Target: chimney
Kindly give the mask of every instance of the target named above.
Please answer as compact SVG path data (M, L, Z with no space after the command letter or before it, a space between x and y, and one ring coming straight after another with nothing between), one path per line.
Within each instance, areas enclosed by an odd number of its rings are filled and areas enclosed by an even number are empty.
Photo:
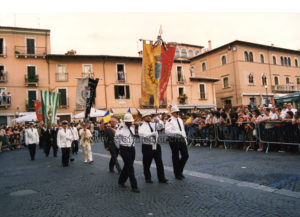
M208 50L209 52L212 48L211 44L211 40L209 40L208 43Z
M76 55L77 52L76 51L72 49L73 50L66 51L68 52L64 54L66 55Z

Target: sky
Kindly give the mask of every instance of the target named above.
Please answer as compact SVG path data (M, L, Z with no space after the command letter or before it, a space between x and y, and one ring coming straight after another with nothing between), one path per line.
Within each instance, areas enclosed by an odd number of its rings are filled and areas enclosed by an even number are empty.
M7 13L0 13L0 26L10 26L47 29L51 29L51 53L56 54L63 54L72 49L76 50L78 54L114 55L129 56L138 56L138 51L142 50L142 42L138 39L156 40L159 30L161 24L163 31L162 38L166 41L199 45L206 47L208 46L208 40L212 40L212 47L215 48L229 42L236 40L242 40L256 43L269 45L273 44L278 47L293 49L297 50L300 49L300 30L299 25L300 17L300 13L294 12L246 12L211 12L147 12L116 12L94 11L74 10L63 12L44 11L40 13L35 12L40 10L36 10L23 12L22 10L12 10Z

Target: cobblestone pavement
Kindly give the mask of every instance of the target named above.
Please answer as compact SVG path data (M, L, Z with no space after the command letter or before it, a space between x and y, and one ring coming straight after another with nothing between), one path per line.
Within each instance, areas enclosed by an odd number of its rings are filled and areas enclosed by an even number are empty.
M60 153L58 158L50 157L46 158L40 149L37 153L36 160L32 162L26 149L0 153L0 217L55 217L118 216L122 217L159 216L293 216L299 216L300 210L300 201L299 197L300 187L300 155L298 154L272 152L268 154L253 152L246 153L238 150L210 149L206 147L193 147L189 149L190 157L186 166L186 177L182 182L173 178L170 148L167 144L162 144L163 159L166 167L166 175L169 180L169 184L158 184L155 168L151 168L154 184L145 184L141 163L141 148L139 143L136 147L136 157L135 172L141 193L131 193L128 181L126 189L120 189L117 184L118 174L108 172L108 153L103 148L103 144L98 143L93 147L94 157L94 164L84 164L81 152L75 157L75 161L67 168L61 168L60 163ZM262 184L267 188L255 188L256 184ZM276 189L282 193L271 192Z

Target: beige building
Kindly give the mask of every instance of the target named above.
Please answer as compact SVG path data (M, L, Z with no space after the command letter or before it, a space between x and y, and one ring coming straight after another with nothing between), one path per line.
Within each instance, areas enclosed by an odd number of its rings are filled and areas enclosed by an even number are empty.
M20 28L10 27L0 27L0 65L1 69L0 84L1 97L0 108L0 124L9 124L11 120L23 113L34 111L33 100L40 100L40 90L48 90L60 92L59 107L56 114L62 119L70 120L73 115L83 111L83 107L76 109L76 96L77 78L91 77L100 79L97 87L95 105L96 108L105 110L111 109L114 114L125 113L130 107L134 114L139 109L146 109L153 108L153 105L141 106L141 83L142 61L141 57L112 56L104 55L78 55L72 50L65 54L51 54L50 49L50 30ZM216 104L214 84L217 80L210 77L200 77L195 75L193 68L190 67L190 58L201 52L202 46L198 46L185 44L178 44L178 51L172 69L172 75L163 101L160 108L167 109L169 105L177 104L181 109L206 108L214 108Z
M201 54L191 59L191 63L194 67L195 73L198 76L219 78L219 80L216 84L217 107L228 106L248 105L252 97L257 104L264 104L272 100L275 96L279 96L296 91L300 91L300 70L299 65L300 55L300 51L276 47L273 45L269 46L242 41L235 41Z

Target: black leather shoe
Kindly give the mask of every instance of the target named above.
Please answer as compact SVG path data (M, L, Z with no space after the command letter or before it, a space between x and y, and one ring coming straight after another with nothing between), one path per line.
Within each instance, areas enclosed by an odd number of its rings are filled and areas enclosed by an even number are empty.
M118 185L122 188L126 188L125 184L123 183L124 184L120 184Z
M176 179L180 180L184 180L183 179L181 176L176 176Z
M186 177L181 174L180 177L183 179Z
M74 160L74 158L71 158L70 161L73 162Z
M110 173L114 173L115 172L114 169L110 169L109 171Z
M89 164L93 164L93 161L90 161Z
M159 183L167 184L168 182L168 180L166 179L162 179L164 180L160 180Z
M154 182L151 180L146 180L145 179L146 183L152 184Z
M140 190L137 188L132 188L132 192L136 193L140 193Z

